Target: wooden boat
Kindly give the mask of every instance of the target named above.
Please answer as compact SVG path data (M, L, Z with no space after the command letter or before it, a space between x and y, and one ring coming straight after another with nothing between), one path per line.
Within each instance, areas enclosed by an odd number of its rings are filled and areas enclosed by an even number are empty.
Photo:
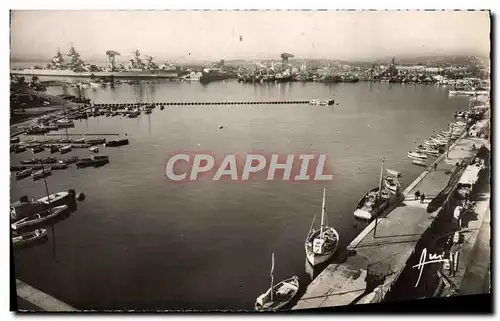
M113 140L106 143L105 142L105 147L116 147L130 144L128 139L120 139L118 140Z
M271 278L271 285L269 289L264 293L259 296L256 300L255 305L255 310L261 312L268 312L277 311L281 309L291 302L298 292L299 286L299 279L297 276L293 276L292 278L284 280L275 285L274 284L274 252L272 255Z
M73 121L69 119L65 118L56 121L56 125L60 128L66 128L73 127L75 126Z
M36 180L44 178L51 175L51 168L49 167L37 171L32 174L33 176L33 180Z
M95 167L99 167L109 163L109 159L94 159L92 165Z
M339 236L337 232L334 228L327 225L326 209L325 200L326 189L323 189L323 199L321 221L320 229L316 230L313 229L315 218L313 220L312 224L305 242L305 248L306 256L312 267L325 262L331 258L335 253L338 247L339 240Z
M63 160L60 160L59 163L64 164L69 164L76 163L78 160L79 159L78 156L72 156L68 158Z
M426 161L422 160L418 160L416 159L412 161L412 164L421 166L425 166L426 168L427 164Z
M42 203L48 206L52 207L60 205L64 205L67 204L70 193L65 191L61 192L60 192L48 195L38 199L37 202Z
M437 156L435 157L439 156L440 152L438 150L432 149L427 149L422 152L428 155L435 156Z
M104 144L106 141L104 138L97 138L95 139L86 139L86 141L85 141L87 144L94 145Z
M402 174L400 172L390 169L387 168L386 171L388 175L398 178L402 177Z
M59 152L59 147L55 145L54 145L50 147L50 153L55 153Z
M409 151L408 153L408 157L415 159L427 159L427 155L419 153Z
M382 161L379 184L379 186L374 188L369 191L362 197L358 203L356 208L353 214L356 218L364 220L370 220L378 216L386 210L395 194L391 193L388 189L383 186L384 161Z
M128 113L127 117L130 118L137 118L138 116L139 115L135 112L132 112Z
M39 164L42 162L42 159L37 157L35 158L34 158L27 160L21 160L20 163L24 165Z
M91 159L95 161L98 160L104 160L109 161L109 156L101 155L91 155L90 158Z
M14 246L19 246L34 242L35 241L43 238L47 236L47 230L45 229L37 229L37 230L29 232L16 236L12 237L12 241Z
M16 153L20 153L25 152L27 148L25 147L27 146L22 145L18 145L17 147L16 145L15 152Z
M24 227L31 226L41 223L57 216L67 209L69 207L66 205L62 205L47 209L32 216L27 217L20 220L11 224L11 228L14 230L18 230Z
M160 106L160 110L164 110L165 107L162 105Z
M65 145L67 146L60 147L59 151L60 151L61 154L64 154L69 152L72 151L72 147L69 145Z
M19 137L12 137L14 138L10 138L10 143L12 144L17 143L21 142L20 141Z
M19 180L23 179L31 175L32 173L32 169L30 168L19 171L19 172L16 173L16 179Z
M91 146L89 149L90 151L95 153L99 152L99 150L97 146Z
M81 158L83 159L78 159L76 163L77 168L81 168L93 166L94 165L94 161L90 158Z
M145 112L147 114L151 114L152 113L151 109L146 109Z
M44 151L44 147L41 145L36 145L38 146L34 146L31 148L33 153L39 153Z
M387 189L394 193L397 193L399 189L400 185L398 180L395 177L389 176L384 179L384 184Z
M86 140L83 136L82 138L77 139L76 138L73 142L77 144L82 144L86 142Z

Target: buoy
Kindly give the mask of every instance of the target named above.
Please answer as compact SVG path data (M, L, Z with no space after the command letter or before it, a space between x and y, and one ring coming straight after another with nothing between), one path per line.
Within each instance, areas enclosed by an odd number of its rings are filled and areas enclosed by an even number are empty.
M83 201L85 198L85 194L83 193L78 193L76 197L78 201Z
M224 126L220 125L219 124L218 129L223 129L223 127Z

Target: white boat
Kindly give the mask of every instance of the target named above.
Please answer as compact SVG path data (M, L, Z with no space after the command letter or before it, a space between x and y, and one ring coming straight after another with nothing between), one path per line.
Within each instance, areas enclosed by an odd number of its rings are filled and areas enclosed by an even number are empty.
M427 155L415 152L413 152L409 151L408 153L408 157L416 159L427 159L428 156Z
M99 151L98 147L97 146L93 146L89 148L90 151L96 153L100 152Z
M60 146L59 150L61 154L64 154L69 152L73 150L72 149L71 145L66 145L61 147Z
M259 296L256 300L255 305L255 310L260 312L271 311L277 311L282 308L286 306L296 295L298 291L299 287L299 279L297 276L293 276L292 278L282 281L275 285L274 284L274 252L272 255L271 278L271 285L269 289L264 293Z
M402 174L399 172L398 171L387 168L386 170L387 174L397 178L402 177Z
M84 144L86 140L86 138L84 137L77 139L74 140L74 143L80 144Z
M434 149L426 149L424 152L425 154L433 156L437 156L436 157L440 155L439 151Z
M24 218L18 221L11 224L11 228L14 230L17 230L27 226L35 225L57 216L69 207L66 205L62 205L51 208L45 210L32 216Z
M35 241L41 239L47 235L47 230L45 229L37 229L37 230L12 237L12 241L14 246L19 246L27 244Z
M74 126L74 122L73 121L66 118L64 118L56 121L56 125L59 127L72 127Z
M439 145L431 141L426 141L425 140L424 145L428 147L433 148L439 147Z
M309 262L313 266L323 263L330 259L335 253L338 247L339 240L339 236L336 230L332 227L328 226L326 214L326 208L325 201L326 189L323 189L323 197L321 221L321 225L320 229L316 230L313 229L315 218L314 219L305 242L305 248L306 256Z
M427 166L427 165L426 161L422 160L414 160L413 159L412 164L422 166Z
M397 193L399 189L400 185L399 181L394 177L390 176L387 176L384 181L385 187L389 190L394 193Z
M51 168L49 167L45 168L42 168L42 169L32 173L33 180L36 180L44 178L50 175L51 175Z
M95 88L101 87L101 84L100 83L90 82L90 87Z
M360 200L357 205L356 209L353 214L355 218L366 220L370 220L378 216L386 210L395 194L390 192L385 186L383 186L384 161L382 161L380 176L379 186L372 189L365 194Z
M59 204L64 203L66 198L69 196L69 192L61 192L52 194L49 195L41 198L36 201L50 206L56 206Z
M433 142L437 145L445 145L449 142L446 140L435 137L431 138L430 137L431 142Z

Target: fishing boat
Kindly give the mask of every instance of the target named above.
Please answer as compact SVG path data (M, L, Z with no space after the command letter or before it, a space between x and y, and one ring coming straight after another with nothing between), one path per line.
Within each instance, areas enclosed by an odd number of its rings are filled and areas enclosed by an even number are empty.
M67 118L64 118L56 121L56 125L60 128L66 128L73 127L75 126L73 121Z
M35 241L43 238L47 236L47 230L45 229L37 229L37 230L29 232L16 236L12 237L12 241L14 246L19 246L34 242Z
M387 174L394 177L398 178L402 177L402 174L399 172L398 171L387 168L386 171Z
M416 159L412 161L412 164L426 167L427 165L426 161L422 160L418 160Z
M27 148L25 148L27 147L23 145L19 145L15 147L15 153L20 153L25 152Z
M16 173L16 179L19 180L23 179L31 175L32 173L32 169L30 168L19 171L19 172Z
M51 155L52 153L56 153L59 152L59 147L55 145L54 145L50 147L50 151Z
M83 144L87 141L86 140L83 136L82 138L76 139L73 141L74 143L79 144Z
M42 159L38 157L35 158L34 158L27 160L21 160L20 163L24 165L38 164L41 163Z
M99 152L99 150L97 146L91 146L89 149L90 151L95 153Z
M256 300L255 305L255 310L261 312L270 312L277 311L282 308L289 304L296 295L298 291L299 287L299 278L296 276L282 281L275 285L274 284L274 254L273 252L272 257L271 274L270 272L271 280L271 285L269 289L264 293L259 296Z
M399 182L396 178L391 176L387 176L384 181L384 184L387 189L394 193L397 193L400 186Z
M42 169L35 172L32 175L34 181L40 179L44 178L51 175L51 168L49 167L47 168L42 168Z
M64 154L69 152L73 150L72 149L71 145L66 145L61 147L60 146L59 150L61 154Z
M107 141L103 138L96 138L94 139L86 139L86 141L84 141L88 144L93 145L95 145L103 144Z
M127 139L121 139L117 140L113 140L109 141L106 143L104 143L105 147L116 147L124 145L128 145L129 144L129 140Z
M79 159L78 156L72 156L68 158L63 160L60 160L59 163L64 164L69 164L76 163L78 160Z
M41 145L36 145L38 146L33 146L31 149L33 153L39 153L44 151L44 147Z
M37 202L44 204L51 207L67 204L67 199L70 195L70 193L65 191L61 192L60 192L48 195L43 197L38 199ZM48 190L47 193L48 194Z
M364 220L370 220L382 214L386 209L389 205L395 194L390 192L383 184L384 172L384 161L382 161L380 175L379 186L374 188L369 191L362 197L358 203L356 208L353 214L356 218Z
M409 151L408 153L408 157L415 159L427 159L427 155L419 153Z
M66 205L62 205L47 209L32 216L24 218L18 221L11 224L11 228L14 230L18 230L24 227L31 226L41 223L57 216L67 209L69 207Z
M77 168L81 168L93 166L94 162L91 158L81 158L83 159L78 159L76 163Z
M423 152L426 154L431 156L435 156L435 157L439 156L440 152L438 150L432 149L427 149Z
M315 266L325 262L331 258L335 253L337 249L339 241L339 236L336 230L332 227L328 226L327 220L325 199L326 195L326 189L323 189L323 198L321 220L321 224L320 229L314 230L313 228L316 216L314 218L312 224L305 242L305 248L306 256L311 265Z

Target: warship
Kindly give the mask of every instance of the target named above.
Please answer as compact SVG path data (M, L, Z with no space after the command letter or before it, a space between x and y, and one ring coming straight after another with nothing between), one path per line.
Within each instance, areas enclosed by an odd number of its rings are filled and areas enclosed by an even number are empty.
M37 66L25 69L13 69L9 72L13 75L68 77L93 78L105 77L110 78L130 78L134 79L141 78L161 78L170 79L178 77L178 69L174 66L167 66L163 65L160 67L153 62L153 57L147 55L145 63L141 58L139 50L133 51L134 57L129 60L129 64L126 66L116 63L116 57L121 54L113 50L106 51L107 61L107 65L105 68L94 65L87 64L80 58L80 54L76 51L73 45L71 45L68 54L64 55L58 50L56 55L50 60L46 66L42 68Z

